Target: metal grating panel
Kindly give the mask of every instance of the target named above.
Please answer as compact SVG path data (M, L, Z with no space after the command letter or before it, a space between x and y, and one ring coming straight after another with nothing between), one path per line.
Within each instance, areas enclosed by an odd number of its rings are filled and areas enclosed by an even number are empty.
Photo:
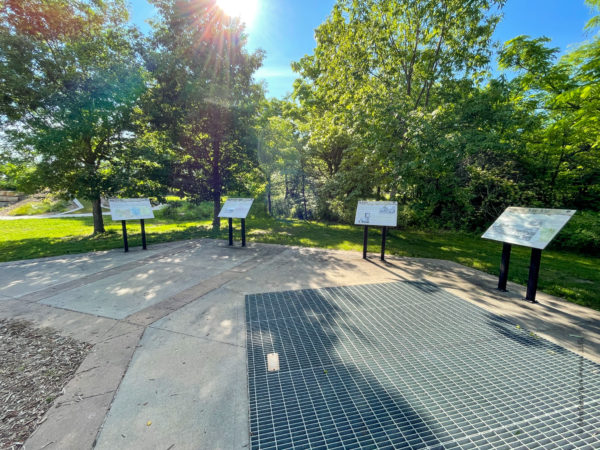
M246 295L247 337L251 448L496 448L500 447L545 448L600 448L600 366L520 328L428 283L397 282L382 284ZM279 353L280 371L267 373L268 353Z

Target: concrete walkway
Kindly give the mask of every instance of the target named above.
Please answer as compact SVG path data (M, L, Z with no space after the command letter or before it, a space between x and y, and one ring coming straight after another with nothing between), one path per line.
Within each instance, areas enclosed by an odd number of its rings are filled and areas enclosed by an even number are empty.
M15 220L38 219L42 219L65 218L92 217L92 213L61 213L59 214L50 214L28 215L13 216L7 215L0 215L0 220ZM109 216L111 214L108 212L101 213L105 216Z
M452 293L594 361L600 363L600 313L538 292L539 305L523 301L524 287L508 283L509 293L496 292L497 278L449 261L418 259L361 260L361 253L288 247L251 243L248 248L228 247L224 241L198 240L148 246L149 250L134 249L126 254L119 250L0 264L0 318L27 319L40 326L51 326L62 333L95 346L48 413L46 419L26 443L26 449L145 448L167 449L194 448L243 448L249 446L247 371L244 297L249 293L399 281L430 281Z

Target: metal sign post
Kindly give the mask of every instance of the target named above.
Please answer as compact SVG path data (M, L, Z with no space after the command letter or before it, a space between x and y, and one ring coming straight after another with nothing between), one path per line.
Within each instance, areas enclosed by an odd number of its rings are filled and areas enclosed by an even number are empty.
M383 261L385 260L385 253L386 239L386 235L387 227L384 226L382 229L382 235L381 254L380 258L382 262Z
M146 236L145 229L145 224L144 219L140 219L141 230L142 238L142 246L143 250L147 250Z
M363 240L363 259L367 259L367 255L368 235L368 226L365 225L364 227Z
M228 235L229 239L229 246L233 246L233 227L232 218L228 218L228 225L229 233Z
M542 250L540 249L532 248L531 256L530 261L529 276L527 286L526 296L525 299L533 303L537 303L536 300L536 294L539 275L541 262L541 258Z
M122 220L122 227L124 246L124 252L128 252L128 242L126 224L126 220Z
M246 235L245 224L245 220L243 217L241 220L241 231L242 243L242 247L245 247L246 245Z
M500 270L499 280L497 289L501 291L506 292L507 283L509 266L510 260L510 256L512 245L507 243L503 243L503 247L501 263Z

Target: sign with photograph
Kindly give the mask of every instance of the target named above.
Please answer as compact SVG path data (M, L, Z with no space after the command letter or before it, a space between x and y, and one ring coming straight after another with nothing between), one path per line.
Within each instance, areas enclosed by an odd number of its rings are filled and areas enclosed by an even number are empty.
M226 218L237 218L244 219L246 218L253 203L254 199L250 198L228 198L222 208L219 214L219 217Z
M153 219L154 216L150 202L148 198L139 198L137 199L109 199L109 204L112 220L118 221L127 220L149 219Z
M355 219L355 225L395 227L397 226L397 202L393 201L358 201Z
M552 240L570 219L576 211L568 210L512 207L508 207L482 236L484 238L543 250Z

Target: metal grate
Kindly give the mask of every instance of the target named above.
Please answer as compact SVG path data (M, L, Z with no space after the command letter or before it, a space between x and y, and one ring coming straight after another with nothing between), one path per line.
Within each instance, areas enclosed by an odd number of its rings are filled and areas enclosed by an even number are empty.
M428 283L397 282L382 284L246 295L247 338L251 444L253 448L477 448L517 447L600 448L600 366L520 328ZM280 367L279 372L267 372L267 355L278 352Z

